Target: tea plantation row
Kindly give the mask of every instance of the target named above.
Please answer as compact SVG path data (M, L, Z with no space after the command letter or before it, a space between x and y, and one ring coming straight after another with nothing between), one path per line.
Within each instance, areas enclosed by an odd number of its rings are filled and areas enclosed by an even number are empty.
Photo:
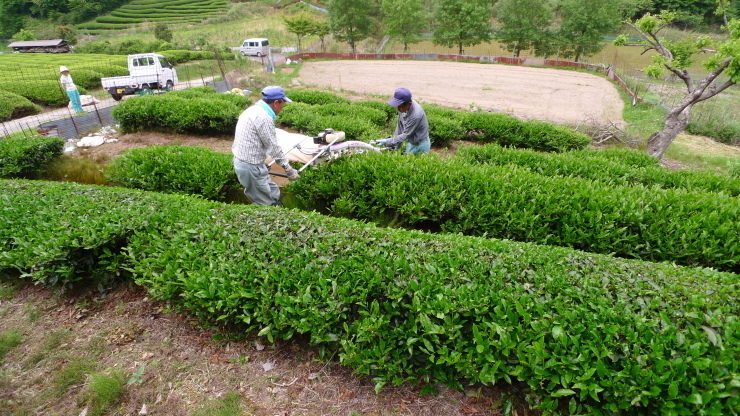
M595 151L588 155L583 152L571 152L560 154L544 153L521 149L514 150L495 145L485 146L465 146L460 148L455 156L471 163L495 165L518 165L529 169L533 172L547 176L576 177L597 181L606 185L634 185L659 186L665 188L677 188L723 192L733 196L740 196L740 177L724 175L709 171L690 170L680 171L671 171L659 165L658 160L643 153L639 153L652 160L654 164L638 169L604 155L614 155L614 151ZM628 154L637 153L629 150Z
M504 114L476 113L449 110L434 106L423 106L428 114L430 138L434 147L447 146L454 140L466 138L483 142L495 142L508 146L528 148L546 151L564 151L574 149L583 149L590 141L588 137L571 129L542 122L525 122ZM347 99L328 92L303 90L288 90L287 95L296 102L285 107L277 119L278 124L312 135L329 128L345 132L349 139L367 141L381 138L395 129L394 119L397 113L393 107L379 101L365 101L351 102ZM168 94L161 96L149 96L127 100L118 106L113 115L119 122L122 128L127 131L154 128L169 128L177 132L201 134L205 132L201 125L209 124L209 113L199 114L195 117L185 108L169 101L173 98ZM217 122L221 129L209 129L213 133L232 135L242 107L230 116L234 120L220 118ZM209 100L219 99L218 95L208 95ZM208 93L207 89L198 89L202 93ZM226 117L228 113L220 113L219 117ZM184 121L198 119L195 123Z
M307 207L346 217L380 222L402 227L533 242L570 247L587 251L654 261L671 261L687 265L707 266L738 273L740 261L740 207L735 196L703 191L698 181L694 190L660 188L658 182L648 182L648 186L624 186L571 177L548 177L514 165L496 166L471 165L464 157L443 161L436 157L416 158L387 153L340 159L319 169L305 170L301 180L288 185L286 189ZM115 160L106 174L112 182L129 187L152 191L199 195L214 200L224 200L230 191L238 187L231 165L231 155L200 148L170 146L130 150ZM8 172L0 172L0 177L30 178L53 154L49 149L61 152L60 140L37 138L33 140L7 140L0 144L0 160L7 160ZM631 168L615 159L605 160L597 151L553 155L553 163L575 157L598 164L610 163L636 177L646 168ZM196 105L197 100L185 100L177 105ZM226 99L246 99L239 96L217 95ZM169 100L184 100L174 92ZM165 106L158 109L169 111L176 106ZM198 94L193 91L181 94Z
M339 159L319 169L305 170L300 180L286 185L286 190L313 208L356 219L389 222L396 226L564 246L594 252L655 261L674 261L682 264L708 266L740 273L740 205L736 198L725 194L656 187L608 185L574 177L547 177L517 166L476 166L459 159L446 161L432 156L420 158L384 153Z
M184 90L172 92L161 95L152 95L134 98L123 101L115 108L112 114L124 131L155 129L167 129L180 133L207 134L228 134L233 135L238 117L251 102L247 97L234 94L219 94L214 87L196 87Z
M68 103L69 99L59 81L59 66L67 66L81 94L88 94L88 90L102 88L100 79L104 77L120 76L128 74L126 57L122 56L94 54L0 54L0 72L4 74L0 82L0 92L4 98L0 99L0 122L37 113L38 109L34 104L45 106L62 106ZM196 59L213 59L214 53L209 51L187 51L169 50L161 53L173 62L178 63ZM27 100L12 98L17 95Z
M227 11L228 2L220 0L185 1L181 0L159 0L155 2L138 0L134 0L109 13L110 15L98 17L92 22L76 26L81 29L119 29L149 21L153 22L162 21L169 23L197 23L204 19L222 14Z
M117 275L130 276L157 298L166 299L206 322L226 324L270 339L307 339L328 356L336 352L341 362L376 381L378 389L387 383L446 383L452 386L522 380L535 392L534 406L560 414L623 415L728 415L740 412L740 301L737 275L586 254L574 250L498 240L377 228L369 224L268 207L226 205L189 197L62 183L0 181L0 273L21 276L49 284L67 285L84 278L104 286Z

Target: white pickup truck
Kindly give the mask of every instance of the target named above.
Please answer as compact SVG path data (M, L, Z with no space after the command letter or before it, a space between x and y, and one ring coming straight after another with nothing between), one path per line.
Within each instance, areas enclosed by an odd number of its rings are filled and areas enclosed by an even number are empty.
M129 75L124 76L101 78L102 87L107 90L116 101L120 100L125 95L132 95L139 91L143 91L152 89L171 88L178 83L177 74L173 66L164 56L153 53L140 54L128 55L128 61Z

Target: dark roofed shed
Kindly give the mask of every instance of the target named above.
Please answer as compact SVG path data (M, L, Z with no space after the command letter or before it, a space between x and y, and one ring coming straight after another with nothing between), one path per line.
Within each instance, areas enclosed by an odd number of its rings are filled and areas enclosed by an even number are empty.
M67 41L62 39L52 39L50 40L20 41L10 43L8 47L12 48L15 52L34 53L65 53L71 51Z

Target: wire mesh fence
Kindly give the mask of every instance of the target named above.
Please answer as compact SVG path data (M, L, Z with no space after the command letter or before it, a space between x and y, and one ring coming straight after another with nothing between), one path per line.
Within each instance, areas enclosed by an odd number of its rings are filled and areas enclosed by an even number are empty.
M102 89L101 77L129 75L125 55L120 59L88 62L72 59L73 55L67 55L71 63L61 64L48 62L27 64L0 63L0 70L7 75L0 83L0 91L7 91L14 94L12 100L8 94L0 98L7 101L2 107L10 108L4 118L12 118L0 124L0 140L17 135L28 136L40 134L75 139L103 126L116 124L110 114L118 102L106 90ZM222 89L226 88L229 83L223 81L228 77L223 66L213 62L180 64L176 69L179 81L171 89L179 90L202 85L216 85ZM68 67L71 76L79 92L83 112L76 112L60 80L60 65ZM150 88L135 92L133 96L156 94L168 91L165 86L158 83ZM37 57L28 57L29 61L42 60Z

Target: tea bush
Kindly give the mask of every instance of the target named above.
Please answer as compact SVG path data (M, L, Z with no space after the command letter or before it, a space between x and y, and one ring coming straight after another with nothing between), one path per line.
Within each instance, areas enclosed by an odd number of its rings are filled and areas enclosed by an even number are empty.
M41 108L22 96L11 92L0 90L0 122L8 121L9 120L39 113Z
M317 105L310 105L303 103L296 102L285 106L277 120L278 125L286 126L312 136L325 129L332 128L338 131L344 131L348 139L364 141L375 140L381 138L383 134L380 126L374 124L372 120L379 121L383 117L379 111L367 107L350 105L339 106L335 104Z
M386 114L386 118L383 124L384 125L394 120L398 113L397 112L396 108L392 107L386 103L378 101L369 100L367 101L357 101L353 102L353 106L367 107L382 111Z
M53 159L62 155L63 151L64 139L56 137L35 136L28 138L24 136L20 136L0 140L0 178L34 178L47 167L48 163Z
M114 109L112 116L117 120L124 131L128 131L148 129L170 129L179 133L204 134L218 134L233 135L239 115L250 102L248 98L239 95L221 94L216 93L214 89L209 90L204 88L194 92L173 93L136 97L123 101Z
M446 147L450 145L453 140L457 140L464 139L467 133L459 120L440 117L435 115L431 115L427 116L429 128L429 136L431 144L437 147Z
M597 181L610 185L632 185L659 186L665 188L682 188L692 190L701 190L713 192L724 192L733 196L740 196L740 179L707 171L670 171L659 166L637 168L609 157L613 152L609 153L601 151L572 151L559 154L545 153L522 149L508 149L492 144L483 146L461 146L456 153L456 157L471 163L497 165L516 165L525 167L539 174L547 176L578 177Z
M164 51L157 52L161 54L170 62L174 64L179 63L189 62L189 61L205 59L211 60L215 59L215 52L206 50L200 51L178 50L164 50ZM235 58L233 54L220 54L219 58L223 60L234 60Z
M426 105L422 105L429 123L429 134L432 145L436 147L446 147L454 140L465 139L484 142L496 142L505 146L529 148L536 150L561 152L573 149L583 149L591 140L585 135L568 128L536 121L525 122L503 114L458 111L434 105ZM310 134L328 127L330 122L336 130L343 130L346 123L354 129L352 135L347 132L348 137L358 140L374 140L384 135L394 134L397 113L396 109L387 104L376 101L365 101L351 102L347 99L326 91L298 90L289 90L285 94L297 103L285 107L279 119L282 124ZM365 107L380 110L385 116L365 114L357 109ZM380 128L362 132L363 121L368 121ZM318 119L323 115L330 115L335 117L328 121Z
M207 199L221 201L226 198L228 190L240 186L232 167L232 155L215 152L205 148L186 146L155 146L128 150L113 161L107 172L108 179L114 183L129 188L160 192L202 196Z
M658 167L662 166L660 160L647 154L646 152L637 151L630 148L620 147L613 147L615 148L599 149L586 149L582 150L583 154L593 154L593 156L605 158L611 160L616 160L620 162L637 168Z
M69 102L69 98L58 80L36 80L31 83L19 83L14 80L6 80L0 81L0 90L4 90L25 97L35 103L51 106L61 106L65 105ZM79 94L87 94L87 90L83 86L78 86Z
M351 104L350 100L332 93L324 91L306 90L296 89L286 90L286 96L297 103L302 103L312 105L316 105L336 103L341 104Z
M568 249L508 241L377 228L370 224L269 207L225 205L187 197L63 183L0 180L0 273L19 269L25 276L49 283L88 274L99 280L128 272L156 298L166 299L210 325L220 323L271 339L290 339L301 334L328 357L336 353L343 364L372 377L378 389L388 383L446 384L453 386L521 381L531 387L533 406L558 414L614 414L627 415L734 414L740 406L740 360L739 282L736 274L611 258Z
M336 215L371 221L386 221L397 226L570 247L587 251L655 261L672 261L682 264L715 267L725 270L740 271L740 205L735 197L706 192L636 186L614 186L572 177L547 177L518 166L474 166L459 160L445 161L431 155L424 158L382 153L339 159L319 169L304 170L301 180L287 185L286 190L313 208L327 210Z
M590 142L590 138L584 134L566 127L537 121L522 121L507 115L495 113L473 112L457 112L456 116L461 122L463 126L471 135L470 140L487 143L494 142L506 147L527 148L540 151L559 152L576 149L584 149Z
M76 86L85 88L90 89L102 88L101 78L105 76L101 73L93 70L80 69L75 71L72 77ZM126 70L126 75L128 72Z
M364 120L369 122L382 128L388 126L388 120L387 113L378 109L372 108L365 106L352 104L348 105L348 104L330 103L332 104L316 105L312 107L313 113L318 115L327 116L341 116Z

